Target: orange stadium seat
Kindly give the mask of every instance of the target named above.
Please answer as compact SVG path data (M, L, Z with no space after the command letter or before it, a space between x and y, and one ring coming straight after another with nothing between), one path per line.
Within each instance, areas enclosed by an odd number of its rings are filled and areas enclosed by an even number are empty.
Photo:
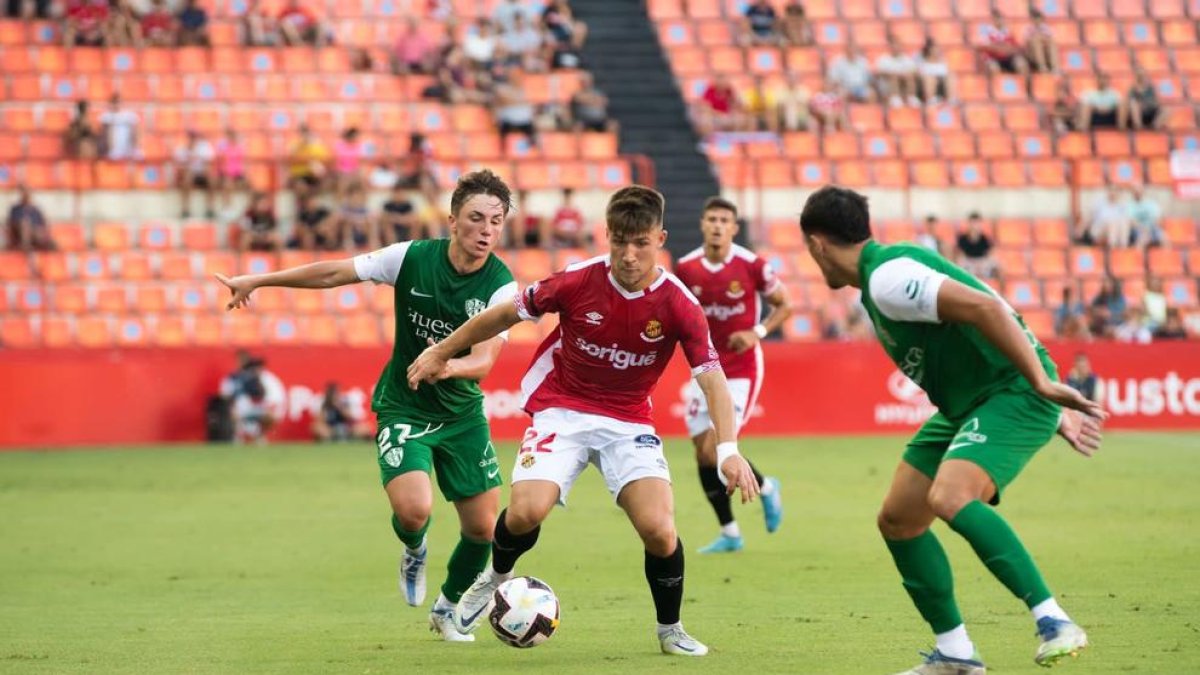
M136 250L130 250L113 256L112 260L119 278L129 281L144 281L154 277L155 261L150 253Z
M957 108L945 106L940 106L927 109L926 118L926 124L929 129L941 131L954 130L960 130L964 128L963 123Z
M998 248L995 252L996 258L999 268L1005 276L1009 275L1022 277L1026 276L1030 273L1028 253L1026 249L1002 248Z
M839 161L835 166L837 183L852 187L868 187L873 185L871 167L867 162L857 161Z
M976 161L961 161L953 163L954 185L961 187L985 187L989 182L987 169L984 163Z
M835 132L822 135L822 155L829 159L834 160L859 157L860 153L857 134L846 132Z
M0 320L0 346L16 348L28 348L38 346L41 342L39 318L28 317L6 314Z
M1195 278L1177 278L1167 280L1164 285L1164 292L1170 306L1182 308L1193 308L1198 306L1196 282Z
M873 171L875 184L880 187L907 188L909 183L907 162L902 160L874 160L873 165Z
M883 108L877 105L858 105L856 104L849 107L849 119L854 129L863 132L869 132L880 131L885 128L885 121Z
M1040 278L1065 278L1068 274L1063 248L1046 248L1040 247L1034 249L1031 260L1031 268L1033 273Z
M912 179L912 184L919 187L932 188L947 188L950 184L950 178L948 168L945 162L940 160L924 160L911 163Z
M187 345L189 340L187 324L182 317L166 315L158 315L155 320L155 328L151 333L150 338L154 344L164 347L175 347Z
M992 183L999 187L1025 187L1029 181L1026 162L1022 160L1002 160L989 162Z
M928 158L937 155L937 145L932 134L924 131L911 131L898 134L899 144L899 156L906 158Z
M981 132L977 141L979 156L986 159L1005 159L1014 157L1014 146L1012 133L1004 131Z
M1108 250L1108 271L1112 276L1122 279L1126 279L1144 276L1146 272L1145 265L1145 257L1142 250L1130 248Z
M1146 268L1148 273L1160 277L1170 277L1181 276L1185 275L1184 256L1181 250L1158 247L1148 249L1147 254Z
M1162 43L1169 46L1194 47L1197 43L1197 34L1194 20L1178 19L1164 21L1161 25Z
M342 320L342 334L344 342L350 346L361 347L370 347L382 344L380 325L377 317L364 313L356 313Z
M1032 184L1044 187L1061 187L1066 184L1066 165L1062 160L1056 160L1033 161L1029 163L1029 171Z
M1068 253L1071 275L1078 279L1099 278L1105 274L1103 252L1099 249L1090 247L1078 246L1071 249Z
M830 182L830 170L827 163L819 161L807 161L796 165L796 180L800 185L807 186L818 187Z
M964 118L966 127L972 131L979 132L998 130L1002 128L1001 119L1001 110L993 104L983 104L979 105L969 105L964 108Z
M1176 246L1194 246L1198 242L1196 221L1190 218L1178 217L1168 217L1163 219L1163 229L1167 241ZM1189 269L1195 274L1200 275L1200 267L1193 267Z
M800 341L805 342L816 341L821 337L818 324L814 316L808 313L801 312L794 314L785 322L783 330L785 337L790 341Z
M976 134L970 132L962 131L960 132L947 132L940 135L939 140L940 156L952 159L969 159L977 156L976 141Z
M1112 157L1127 156L1132 153L1130 151L1129 134L1126 132L1112 132L1098 131L1093 134L1096 155L1102 157Z
M887 127L894 131L900 132L920 130L924 128L924 124L921 112L914 108L904 107L902 108L889 108L886 113Z

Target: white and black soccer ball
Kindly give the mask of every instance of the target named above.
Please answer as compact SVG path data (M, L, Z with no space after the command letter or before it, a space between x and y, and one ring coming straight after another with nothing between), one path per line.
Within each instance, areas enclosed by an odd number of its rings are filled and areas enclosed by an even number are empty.
M489 621L496 636L508 645L519 648L534 647L548 640L559 625L560 607L559 602L553 591L544 581L531 577L516 577L501 584L494 592L494 603L489 615Z

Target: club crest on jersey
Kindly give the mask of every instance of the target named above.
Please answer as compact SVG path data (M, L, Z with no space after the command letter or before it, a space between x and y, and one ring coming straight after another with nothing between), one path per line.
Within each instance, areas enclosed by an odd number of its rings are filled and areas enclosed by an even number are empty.
M470 298L465 301L465 310L469 318L472 317L481 312L486 308L486 304L481 300L474 298Z
M603 320L604 316L598 312L592 311L585 314L586 323L593 325L600 325L601 321Z
M665 338L661 322L655 319L651 319L647 323L643 331L640 336L645 342L657 342Z
M745 295L745 291L744 289L738 280L732 280L729 285L729 287L726 292L727 297L734 299L739 299Z
M536 460L536 456L531 453L523 455L520 461L522 468L529 469L535 464Z

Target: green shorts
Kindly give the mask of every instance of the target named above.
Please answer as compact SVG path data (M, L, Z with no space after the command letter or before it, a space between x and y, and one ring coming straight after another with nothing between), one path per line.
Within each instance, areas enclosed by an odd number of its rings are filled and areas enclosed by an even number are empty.
M996 488L993 504L998 504L1002 490L1012 482L1031 459L1055 435L1061 411L1059 406L1029 391L1003 391L993 396L966 415L961 423L953 422L939 412L930 418L910 441L903 455L904 461L930 478L934 479L941 462L950 459L967 460L979 466L990 476Z
M447 423L431 423L393 417L380 416L377 429L377 454L383 486L399 475L412 471L435 472L439 488L447 501L455 501L478 495L501 485L500 471L486 418L478 415Z

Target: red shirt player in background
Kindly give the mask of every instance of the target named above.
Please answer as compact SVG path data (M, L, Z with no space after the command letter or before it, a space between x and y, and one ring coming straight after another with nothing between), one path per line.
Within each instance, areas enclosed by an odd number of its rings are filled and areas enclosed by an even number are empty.
M661 650L668 654L703 656L709 649L685 633L679 618L683 592L683 549L675 528L669 474L660 439L652 425L650 395L679 343L711 411L717 437L717 464L730 492L740 487L743 501L752 500L759 490L750 467L737 451L733 404L699 304L678 279L655 263L667 236L663 228L664 201L660 193L638 185L617 190L608 203L606 217L610 254L577 263L525 289L513 302L482 311L441 342L425 350L408 368L409 386L442 378L448 358L525 320L536 320L548 313L559 313L559 325L539 348L522 382L525 409L534 419L523 440L513 473L510 505L496 520L491 566L460 599L454 618L460 632L472 631L487 610L496 587L510 578L517 558L535 545L541 525L557 502L564 505L571 486L590 461L597 466L617 503L626 513L645 545L645 572L655 604Z
M711 197L704 204L700 225L703 236L703 245L680 259L675 273L701 304L733 398L737 431L751 418L763 377L763 355L759 341L783 324L792 312L786 288L777 278L767 262L733 241L739 230L736 205L720 197ZM730 499L719 477L716 461L716 439L705 398L694 380L690 386L686 411L687 429L695 447L701 484L721 526L721 534L699 553L735 552L743 549L743 539L732 512ZM777 530L783 517L779 481L772 477L765 478L750 464L761 491L766 528L769 533ZM760 322L761 311L760 294L765 297L771 312Z

